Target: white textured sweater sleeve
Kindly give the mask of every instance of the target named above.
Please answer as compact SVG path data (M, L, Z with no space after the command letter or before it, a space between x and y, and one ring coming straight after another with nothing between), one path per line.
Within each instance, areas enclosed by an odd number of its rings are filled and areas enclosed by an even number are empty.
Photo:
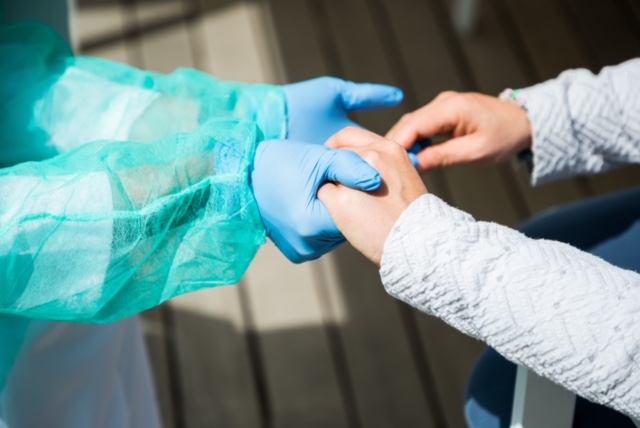
M578 175L594 174L632 163L640 163L640 58L616 66L605 67L597 76L584 69L570 70L563 73L557 78L522 90L533 132L534 168L532 172L532 183L538 184Z
M433 195L426 195L414 202L401 216L386 241L380 271L383 283L389 294L427 313L438 317L466 334L484 341L506 357L590 400L607 405L636 418L640 417L640 274L617 268L596 257L560 242L530 239L516 231L496 224L476 221L468 214L451 207Z

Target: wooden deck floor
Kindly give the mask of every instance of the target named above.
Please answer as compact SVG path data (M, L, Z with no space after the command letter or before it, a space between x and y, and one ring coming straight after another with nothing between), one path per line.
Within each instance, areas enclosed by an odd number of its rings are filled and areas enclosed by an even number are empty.
M166 427L310 428L463 427L462 402L467 375L483 346L441 323L394 300L384 293L376 269L347 245L316 263L293 266L269 244L262 250L239 286L209 290L179 298L142 316ZM196 67L223 79L282 84L328 74L353 80L389 83L405 89L406 102L397 109L357 117L366 126L382 134L402 114L426 103L442 90L478 91L495 94L505 87L521 87L556 76L561 70L583 66L593 70L640 55L640 8L636 0L483 0L478 31L473 37L461 37L451 25L449 0L79 0L76 26L81 52L167 73L178 67ZM640 171L630 168L594 179L587 177L530 190L525 175L510 165L492 169L457 168L424 177L430 191L480 218L514 226L535 213L555 205L622 188L640 184Z

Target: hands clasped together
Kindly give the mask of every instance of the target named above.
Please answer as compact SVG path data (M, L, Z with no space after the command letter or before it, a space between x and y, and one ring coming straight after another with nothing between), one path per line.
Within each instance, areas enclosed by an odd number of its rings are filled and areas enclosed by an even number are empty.
M395 106L402 100L402 93L398 89L384 85L358 84L331 78L321 78L284 87L288 109L288 125L287 140L265 141L258 146L251 178L253 190L269 236L287 258L297 263L315 259L337 247L346 239L374 263L379 264L386 238L403 211L415 200L428 191L417 173L457 164L489 165L498 163L531 146L531 130L524 110L495 98L478 94L441 93L433 102L414 112L405 115L389 132L385 138L360 128L347 117L349 112ZM426 147L416 154L417 162L413 162L406 153L420 141L438 135L451 135L445 143Z

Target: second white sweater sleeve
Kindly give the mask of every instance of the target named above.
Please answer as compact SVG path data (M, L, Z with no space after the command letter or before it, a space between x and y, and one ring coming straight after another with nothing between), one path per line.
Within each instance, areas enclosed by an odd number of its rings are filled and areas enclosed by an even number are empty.
M426 195L414 202L401 216L386 241L380 270L383 283L389 294L427 313L438 317L466 334L484 341L510 360L523 365L590 400L607 405L634 417L640 416L640 274L617 268L594 256L560 242L529 239L517 231L492 223L475 221L470 215L451 207L433 195Z

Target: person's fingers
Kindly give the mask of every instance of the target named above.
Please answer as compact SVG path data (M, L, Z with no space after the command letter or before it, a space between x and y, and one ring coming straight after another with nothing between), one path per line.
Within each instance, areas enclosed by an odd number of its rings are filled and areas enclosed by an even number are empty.
M325 156L326 164L320 166L323 170L324 176L322 181L331 181L338 182L355 189L366 191L372 191L378 189L382 183L382 179L379 173L356 153L349 150L331 150Z
M410 159L413 166L417 169L419 168L419 164L418 159L416 154L411 152L408 152L409 159Z
M317 197L330 214L338 229L342 230L347 222L345 209L345 205L350 199L348 194L345 194L345 188L339 185L332 183L326 183L318 190Z
M427 138L419 141L413 144L410 149L407 150L407 153L413 165L417 169L419 169L419 164L417 154L433 144L431 139Z
M330 213L337 203L338 187L336 184L328 182L322 185L319 189L317 193L317 197L325 206Z
M394 141L402 145L405 149L409 150L416 141L437 135L450 132L457 124L460 114L458 103L453 102L456 94L452 92L446 92L441 94L429 104L413 112L405 114L388 132L385 137Z
M455 165L473 163L481 159L482 155L477 149L478 146L477 141L478 137L474 135L468 135L461 137L452 139L440 144L430 146L418 153L417 154L418 171L422 172Z
M348 127L335 134L326 141L325 146L334 149L365 146L377 141L383 140L384 138L370 131L361 128L353 127Z
M361 111L372 110L394 106L400 103L404 97L403 92L398 88L386 85L365 83L360 84L348 81L343 81L342 87L340 92L343 105L347 111Z

